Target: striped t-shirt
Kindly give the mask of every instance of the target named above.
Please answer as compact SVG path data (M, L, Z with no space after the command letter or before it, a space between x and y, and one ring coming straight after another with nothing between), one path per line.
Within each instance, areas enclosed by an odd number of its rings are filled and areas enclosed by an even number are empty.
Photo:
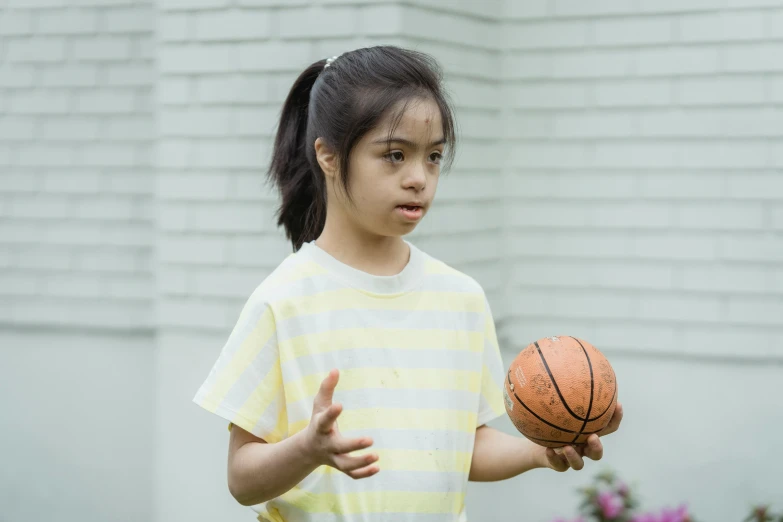
M393 276L374 276L339 262L312 242L288 257L250 296L235 327L211 371L194 398L195 403L272 444L306 428L312 415L313 401L323 379L332 368L340 369L340 379L333 398L344 406L337 423L345 437L372 436L374 445L358 453L377 452L380 471L372 477L356 480L329 466L320 466L292 490L255 508L260 521L283 522L460 522L465 521L464 503L476 428L505 413L502 391L504 372L491 312L482 288L473 279L422 252L410 243L410 260L402 272Z

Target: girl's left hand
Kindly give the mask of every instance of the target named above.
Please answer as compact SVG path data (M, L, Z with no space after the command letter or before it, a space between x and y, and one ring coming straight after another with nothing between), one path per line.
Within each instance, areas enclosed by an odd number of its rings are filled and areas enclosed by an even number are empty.
M569 445L557 449L549 448L541 448L545 450L545 456L546 466L559 472L563 472L569 469L581 470L584 466L583 456L596 461L601 459L603 455L603 447L599 437L615 432L619 428L623 415L622 405L618 402L611 419L607 426L602 430L596 434L590 435L585 444Z

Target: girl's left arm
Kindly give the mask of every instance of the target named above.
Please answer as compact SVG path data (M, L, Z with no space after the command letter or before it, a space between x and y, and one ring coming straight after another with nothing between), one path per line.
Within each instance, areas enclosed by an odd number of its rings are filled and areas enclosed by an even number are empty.
M486 482L504 480L536 468L548 468L561 472L571 469L579 470L584 467L583 456L593 460L600 460L603 455L603 447L598 435L592 434L584 445L566 446L557 450L540 446L522 437L512 436L485 425L477 429L469 477L469 481ZM623 417L622 405L618 403L607 427L598 434L604 436L617 430Z

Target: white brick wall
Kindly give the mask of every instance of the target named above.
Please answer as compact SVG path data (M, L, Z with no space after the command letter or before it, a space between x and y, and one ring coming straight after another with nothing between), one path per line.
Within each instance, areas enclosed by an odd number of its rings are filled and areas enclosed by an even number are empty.
M779 26L783 10L779 3L698 1L674 2L584 2L556 0L542 3L508 2L503 74L509 105L505 114L506 148L510 150L507 172L510 238L509 316L501 324L500 333L515 350L536 338L557 333L582 335L603 348L669 354L727 355L782 358L783 351L771 341L783 334L783 303L779 268L783 252L780 220L783 216L783 175L779 163L783 146L783 120L779 92L783 50Z
M84 1L75 6L62 1L10 1L0 11L0 46L6 50L0 62L0 190L0 250L4 251L0 298L5 304L0 310L0 324L135 330L151 328L154 322L153 228L151 152L154 135L153 115L149 100L154 82L152 60L139 53L145 42L153 38L154 11L152 2L112 2Z

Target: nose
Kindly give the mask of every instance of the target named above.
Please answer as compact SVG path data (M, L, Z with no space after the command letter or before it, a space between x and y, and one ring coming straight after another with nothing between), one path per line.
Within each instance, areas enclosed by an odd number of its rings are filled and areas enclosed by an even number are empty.
M413 189L417 191L423 190L426 186L427 180L425 167L421 165L412 165L410 169L407 170L403 179L403 188L408 189Z

